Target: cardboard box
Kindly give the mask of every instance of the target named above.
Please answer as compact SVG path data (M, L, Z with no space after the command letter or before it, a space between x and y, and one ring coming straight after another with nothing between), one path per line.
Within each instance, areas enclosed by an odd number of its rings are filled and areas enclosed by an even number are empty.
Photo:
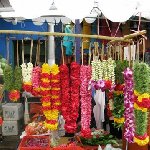
M22 103L7 103L2 105L3 115L3 119L6 120L12 120L10 121L15 120L13 121L20 120L22 118L23 118L24 115L23 112L24 114L23 107Z
M21 130L21 125L22 127L23 123L20 119L19 121L3 121L2 128L2 134L3 136L18 135L19 134Z

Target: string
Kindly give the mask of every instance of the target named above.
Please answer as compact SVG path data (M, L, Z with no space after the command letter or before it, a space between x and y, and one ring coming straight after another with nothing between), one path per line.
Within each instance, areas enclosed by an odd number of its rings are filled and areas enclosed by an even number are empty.
M45 40L45 64L46 62L47 50L46 52L47 48L47 40Z
M101 56L101 60L103 60L104 54L104 44L102 42L102 47Z
M90 65L91 59L91 44L90 42L89 51L89 56L88 65Z
M39 59L37 60L39 60L38 64L39 66L40 60L40 49L41 51L40 42L40 38L38 41L38 46L39 44L38 49L38 55Z
M38 51L39 47L38 49L39 46L37 41L36 53L36 57L35 66L37 65L38 61Z
M143 38L143 61L144 63L145 51L145 38Z
M32 57L33 45L33 38L31 41L30 54L30 61L32 64Z
M129 56L129 67L131 67L131 46L132 45L128 44Z
M9 38L7 36L6 40L6 44L7 54L7 64L9 64Z
M85 42L82 42L82 46L81 51L82 55L81 53L82 57L82 66L83 64L83 43Z
M137 42L137 51L136 55L136 59L139 63L139 39Z
M63 66L64 64L64 53L63 44L61 40L61 48L62 56Z
M19 66L19 54L18 50L19 46L18 39L17 42L17 66Z
M24 63L24 40L22 38L22 63Z

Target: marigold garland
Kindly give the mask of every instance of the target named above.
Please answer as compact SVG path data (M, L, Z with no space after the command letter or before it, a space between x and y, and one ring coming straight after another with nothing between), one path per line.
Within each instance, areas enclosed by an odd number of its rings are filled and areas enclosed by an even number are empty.
M86 133L88 132L89 134L90 130L91 116L91 89L89 89L89 82L91 78L91 68L90 66L86 66L82 65L80 69L80 74L81 84L80 88L81 104L81 133L83 137L87 137L87 135L90 135Z
M60 100L61 96L60 83L60 76L59 69L58 65L55 64L51 66L51 108L50 119L49 117L46 121L46 125L48 129L53 130L57 130L58 126L58 117L60 109L60 104L61 106Z
M49 64L45 63L42 65L41 74L41 80L42 82L46 81L46 84L48 81L49 85L48 83L47 85L43 87L43 85L40 85L40 91L41 99L40 99L42 103L43 112L44 116L45 114L46 120L50 120L51 118L51 101L50 103L51 99L50 86L50 68ZM49 130L50 128L47 124L45 120L45 125Z
M135 129L135 133L134 142L138 144L139 146L143 146L147 144L148 144L149 140L149 136L147 134L147 125L148 121L147 119L148 115L147 108L150 108L150 95L149 97L150 91L150 67L145 63L140 63L136 62L134 65L134 81L135 85L134 90L135 88L134 95L134 105L135 111L134 109L135 119L135 125L136 123Z

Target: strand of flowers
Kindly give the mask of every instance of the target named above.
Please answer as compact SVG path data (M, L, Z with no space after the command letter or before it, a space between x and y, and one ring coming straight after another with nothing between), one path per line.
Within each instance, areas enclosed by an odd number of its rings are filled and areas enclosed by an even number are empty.
M49 123L46 121L51 120L51 93L50 88L51 90L50 83L50 72L51 68L50 68L49 64L45 63L42 65L41 75L40 90L41 99L40 99L42 103L43 114L45 115L46 119L45 124L44 122L45 128L46 126L49 130Z
M58 128L58 119L60 108L61 103L60 102L61 95L60 84L60 73L58 65L55 64L51 66L51 108L50 112L51 110L50 114L51 118L47 119L46 121L48 129L53 130L57 130Z
M24 62L21 66L22 70L23 84L23 88L26 92L30 92L31 94L32 90L32 76L33 64L29 62L30 63L25 64Z
M125 139L130 143L133 143L134 142L133 137L134 139L134 131L135 133L134 124L134 100L133 96L134 92L133 87L133 72L130 68L126 68L128 69L125 69L123 73L124 77L125 86L124 87L124 105L125 109L124 113L125 121L124 126L125 130L124 135Z
M77 124L76 124L78 116L79 116L78 111L79 113L79 103L80 99L79 98L80 94L79 89L80 91L80 65L75 62L72 62L70 68L70 114L69 118L66 123L66 125L65 125L68 132L69 133L75 133L77 128Z
M69 69L65 63L64 65L62 65L59 67L60 71L61 87L61 97L62 95L61 102L61 111L65 121L66 124L68 120L69 120L70 110L70 93L69 95L70 91L70 82L69 73ZM67 130L68 128L67 129L65 125L65 129L67 133L69 131Z
M115 70L114 72L115 68L115 62L116 61L112 60L112 58L110 58L107 60L108 66L107 64L108 70L108 80L112 81L113 86L115 83Z
M119 128L120 126L121 128L124 122L124 116L123 118L124 110L124 97L123 93L124 85L122 84L117 84L115 87L113 97L113 101L114 105L113 103L114 109L112 111L114 118L114 125Z
M150 86L149 88L150 82L150 68L147 64L143 63L135 63L134 66L134 81L135 85L134 87L135 91L134 92L134 109L135 119L135 131L134 142L138 144L139 146L143 146L147 144L148 144L149 140L149 136L147 135L147 131L148 119L147 121L148 113L148 108L150 108L150 94L149 96L150 90Z
M82 65L80 69L80 74L81 84L80 88L81 104L81 134L83 137L87 137L87 139L90 135L91 136L90 124L91 122L91 89L89 89L89 82L91 78L91 68L90 66L86 66Z
M32 95L37 96L39 96L40 92L40 81L41 67L37 66L33 68L32 73Z

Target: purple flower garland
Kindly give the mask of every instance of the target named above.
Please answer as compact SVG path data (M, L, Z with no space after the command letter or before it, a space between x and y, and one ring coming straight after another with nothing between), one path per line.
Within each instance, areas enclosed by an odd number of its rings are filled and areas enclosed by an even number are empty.
M133 83L133 72L130 68L126 68L128 69L125 69L123 73L124 77L124 81L125 85L124 90L124 104L125 110L124 114L125 120L124 128L125 128L124 136L126 140L130 143L133 143L134 133L135 132L134 125L134 97L133 92L134 94Z

